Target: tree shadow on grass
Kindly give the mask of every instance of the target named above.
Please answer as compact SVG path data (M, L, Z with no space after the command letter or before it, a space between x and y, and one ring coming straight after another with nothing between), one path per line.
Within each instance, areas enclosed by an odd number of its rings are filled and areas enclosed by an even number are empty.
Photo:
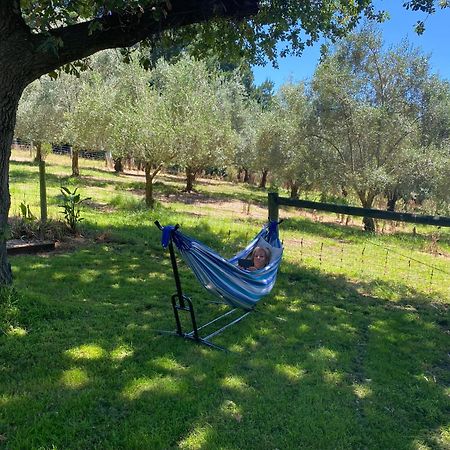
M284 260L274 293L262 301L255 312L214 341L231 349L231 353L218 352L177 338L158 335L155 329L175 329L169 299L175 290L168 255L160 250L158 229L137 227L115 228L117 235L134 236L133 244L101 244L48 258L25 256L12 259L17 286L23 293L20 320L27 333L18 331L1 337L2 429L8 448L58 447L65 448L271 448L310 448L333 449L439 447L437 430L446 426L446 357L445 312L430 305L439 301L408 289L396 304L372 295L370 283L358 286L342 277L331 277ZM221 307L198 301L210 299L181 262L179 268L185 292L193 298L201 323L211 317ZM221 236L214 236L207 227L198 227L199 235L215 247L225 246Z

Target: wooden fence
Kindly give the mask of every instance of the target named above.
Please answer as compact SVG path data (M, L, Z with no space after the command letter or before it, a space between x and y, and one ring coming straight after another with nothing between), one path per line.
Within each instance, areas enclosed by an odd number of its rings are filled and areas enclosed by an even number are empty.
M450 217L425 215L420 215L416 214L386 211L376 209L372 209L327 203L301 200L279 197L278 193L268 193L268 200L269 220L279 221L279 206L293 206L299 208L311 209L336 213L354 216L368 217L378 219L389 220L444 227L450 227Z

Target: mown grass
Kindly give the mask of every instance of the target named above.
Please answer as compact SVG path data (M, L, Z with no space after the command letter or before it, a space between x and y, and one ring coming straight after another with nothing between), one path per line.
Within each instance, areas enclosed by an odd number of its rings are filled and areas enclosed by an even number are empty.
M300 215L285 221L280 228L286 252L275 289L248 318L213 341L230 349L227 354L156 332L175 328L169 302L175 289L168 254L159 247L160 232L151 222L180 223L183 230L230 257L260 229L261 217L236 211L214 208L217 200L239 198L259 204L266 194L255 188L206 181L199 188L202 205L179 192L183 181L167 175L160 178L156 191L159 203L154 211L144 209L136 179L107 173L101 168L81 169L89 174L76 181L67 178L68 167L57 161L49 165L49 197L56 196L62 179L76 185L93 200L84 211L83 239L55 254L11 257L15 281L14 308L0 338L0 446L9 449L35 448L50 449L174 449L444 449L450 446L449 413L449 306L450 241L448 232L440 231L437 257L430 252L430 231L422 227L415 236L405 230L390 236L368 236L356 228L314 222ZM181 262L179 266L185 292L194 299L200 323L214 317L223 308L207 302L212 299L196 282L191 273ZM33 192L36 182L27 163L13 163L12 192ZM55 198L49 207L57 214Z

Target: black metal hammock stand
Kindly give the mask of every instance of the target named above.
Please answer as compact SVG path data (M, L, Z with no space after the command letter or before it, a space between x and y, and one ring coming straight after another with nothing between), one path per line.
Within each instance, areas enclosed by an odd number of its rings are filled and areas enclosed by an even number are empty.
M270 292L275 283L278 269L282 258L283 249L278 236L278 226L281 222L271 222L259 232L246 248L230 259L225 259L202 243L185 235L179 231L179 225L162 227L159 222L155 220L155 224L162 232L162 245L169 248L170 258L177 292L171 296L171 302L177 331L163 331L163 333L173 335L187 339L218 349L225 350L224 348L213 343L211 339L233 325L239 322L252 312L258 301ZM174 247L174 243L184 259L202 285L221 299L221 303L226 304L233 309L198 327L193 303L191 299L183 293ZM269 264L262 269L252 272L238 268L238 261L249 256L255 247L265 247L270 249L271 257ZM203 337L200 335L200 331L225 318L230 318L234 313L244 312L236 318L219 329ZM188 312L192 326L192 330L184 333L180 316L180 312Z

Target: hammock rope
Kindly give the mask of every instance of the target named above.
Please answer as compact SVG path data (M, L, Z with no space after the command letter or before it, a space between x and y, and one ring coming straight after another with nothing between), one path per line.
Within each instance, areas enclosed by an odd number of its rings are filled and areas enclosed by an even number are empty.
M180 252L183 259L192 270L199 282L208 290L222 299L231 306L241 308L245 310L251 310L261 298L270 293L275 283L279 266L282 258L283 250L278 233L278 222L271 222L265 226L245 248L230 259L226 259L201 242L180 232L176 226L166 226L162 228L162 247L167 247L171 240ZM238 267L238 260L249 256L256 246L261 246L271 249L271 259L269 264L262 269L254 271L244 270Z

